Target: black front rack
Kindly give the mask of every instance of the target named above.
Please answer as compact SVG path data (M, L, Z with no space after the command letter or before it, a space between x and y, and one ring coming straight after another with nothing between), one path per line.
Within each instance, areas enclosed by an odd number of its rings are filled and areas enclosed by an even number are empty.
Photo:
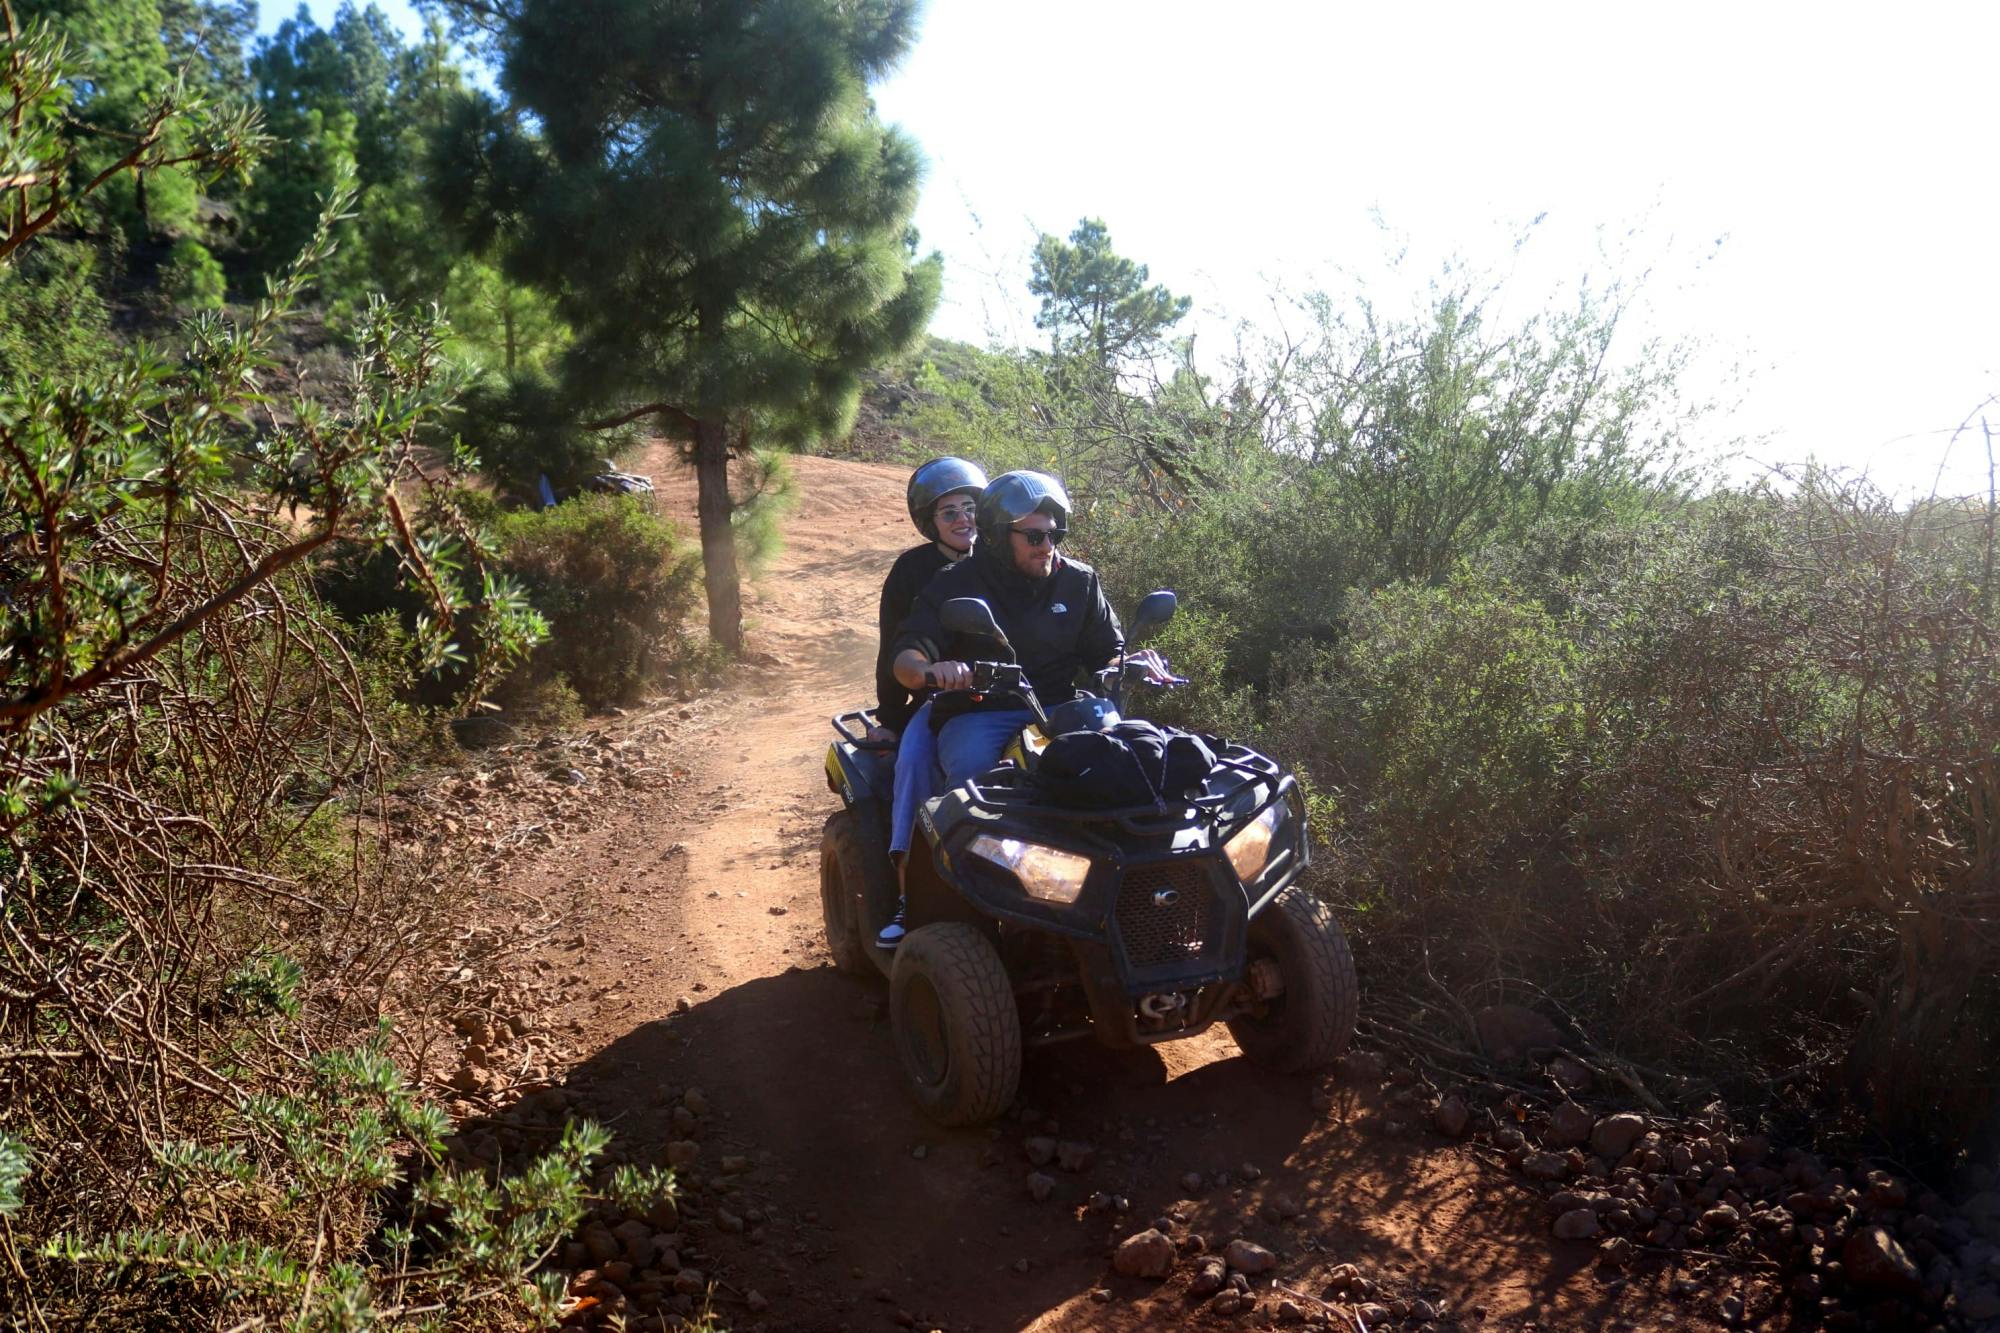
M1259 808L1285 796L1296 783L1272 759L1242 745L1230 745L1218 761L1204 785L1214 784L1218 773L1234 774L1236 780L1211 792L1164 806L1144 805L1105 809L1089 809L1053 804L1033 786L1031 777L1019 769L1006 768L990 771L980 779L967 779L962 788L969 806L1002 815L1032 812L1036 818L1078 823L1113 823L1138 836L1154 836L1170 833L1187 825L1193 818L1210 817L1229 805L1254 783L1270 783L1274 789L1270 797L1257 803Z

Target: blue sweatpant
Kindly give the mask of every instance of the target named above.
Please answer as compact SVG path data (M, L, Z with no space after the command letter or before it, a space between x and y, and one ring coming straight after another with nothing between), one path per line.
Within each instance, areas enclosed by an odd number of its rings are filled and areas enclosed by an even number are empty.
M937 753L944 770L946 787L953 787L994 767L1010 740L1034 719L1034 715L1024 708L966 713L947 722L938 734Z
M927 700L907 722L902 733L894 765L891 823L890 854L907 853L912 837L916 811L922 802L934 794L937 737L930 724L931 704Z

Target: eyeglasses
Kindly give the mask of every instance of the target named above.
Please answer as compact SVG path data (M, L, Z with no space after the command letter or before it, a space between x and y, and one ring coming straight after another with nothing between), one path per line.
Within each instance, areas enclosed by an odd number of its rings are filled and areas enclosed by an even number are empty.
M972 505L942 507L935 511L934 517L940 521L958 521L973 518L976 514L976 507Z
M1045 544L1059 545L1068 535L1067 528L1057 527L1046 529L1025 529L1014 527L1010 531L1025 539L1030 546L1038 548Z

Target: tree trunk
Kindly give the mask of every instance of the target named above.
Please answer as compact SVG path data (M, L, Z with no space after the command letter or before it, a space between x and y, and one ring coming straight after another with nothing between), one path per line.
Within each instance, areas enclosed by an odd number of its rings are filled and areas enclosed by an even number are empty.
M740 592L728 476L728 436L725 422L705 417L695 423L695 463L698 487L698 512L711 639L735 656L743 650Z

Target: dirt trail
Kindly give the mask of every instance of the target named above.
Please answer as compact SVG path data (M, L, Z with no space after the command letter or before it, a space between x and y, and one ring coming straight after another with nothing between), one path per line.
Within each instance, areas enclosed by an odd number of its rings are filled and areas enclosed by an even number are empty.
M583 1109L608 1120L633 1157L663 1161L679 1094L697 1085L708 1099L682 1232L717 1289L717 1315L735 1329L1138 1329L1226 1323L1188 1299L1185 1273L1164 1286L1114 1277L1107 1258L1114 1241L1174 1211L1214 1249L1241 1235L1277 1251L1284 1287L1318 1298L1334 1265L1353 1262L1383 1286L1377 1299L1430 1300L1464 1328L1656 1328L1702 1323L1663 1298L1666 1274L1618 1282L1590 1267L1591 1247L1551 1242L1540 1201L1469 1149L1430 1135L1414 1097L1375 1077L1344 1087L1264 1075L1239 1058L1226 1034L1124 1055L1079 1045L1029 1055L1018 1114L993 1130L942 1131L920 1118L902 1094L882 1002L887 990L837 975L819 935L818 830L835 803L820 772L829 714L869 696L875 598L888 564L914 537L902 513L903 470L806 458L796 460L802 502L787 526L787 548L747 597L752 647L777 659L688 710L679 758L693 773L672 790L620 793L621 808L593 831L509 872L509 887L576 902L580 936L549 959L582 977L588 1001L569 1013L584 1058L566 1078ZM1041 1133L1095 1145L1094 1161L1038 1204L1027 1193L1023 1138ZM659 456L646 459L674 507L692 511L692 486ZM1129 1212L1089 1211L1092 1192L1129 1197ZM1278 1297L1261 1277L1257 1326L1273 1320ZM1301 1300L1314 1319L1336 1309Z

